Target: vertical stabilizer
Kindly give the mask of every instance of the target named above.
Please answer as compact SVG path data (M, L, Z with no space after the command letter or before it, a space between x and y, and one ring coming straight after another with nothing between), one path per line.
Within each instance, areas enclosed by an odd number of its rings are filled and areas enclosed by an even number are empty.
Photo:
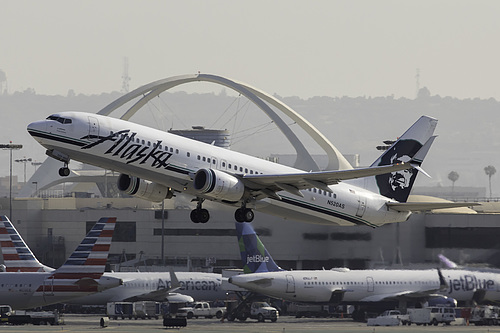
M105 269L115 225L116 218L101 218L94 226L76 249L61 267L57 269L45 280L43 285L38 288L37 292L42 292L46 295L51 296L58 293L62 293L69 296L71 293L83 295L98 292L105 288L117 286L120 284L113 285L116 281L109 282L101 279ZM109 285L103 286L101 282Z
M244 273L269 272L283 270L275 262L255 232L251 223L242 222L244 223L236 222L235 224L240 252L244 270Z
M408 162L411 160L412 164L419 166L422 162L431 145L435 138L433 134L437 124L437 120L427 116L422 116L387 150L370 166L380 166L389 165L402 162ZM418 169L414 168L366 178L365 181L365 188L378 193L389 198L394 199L400 202L406 202L417 175ZM414 159L418 156L418 160Z
M44 265L40 263L31 251L19 233L12 224L7 216L0 216L0 244L6 272L50 272L55 269Z

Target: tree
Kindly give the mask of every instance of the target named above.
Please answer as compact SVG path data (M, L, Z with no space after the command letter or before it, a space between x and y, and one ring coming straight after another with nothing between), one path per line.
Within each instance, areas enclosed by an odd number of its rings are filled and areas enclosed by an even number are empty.
M496 168L494 166L490 165L486 167L485 166L484 170L486 174L489 178L489 184L490 200L492 196L491 183L491 178L496 172Z
M454 193L454 186L455 182L459 179L459 174L455 171L451 171L448 175L448 179L452 181L452 193Z

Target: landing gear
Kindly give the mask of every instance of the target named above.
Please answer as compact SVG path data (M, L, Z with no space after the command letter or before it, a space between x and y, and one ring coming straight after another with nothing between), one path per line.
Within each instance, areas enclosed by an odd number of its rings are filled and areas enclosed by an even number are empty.
M192 210L190 214L190 218L193 223L206 223L210 220L210 215L207 209L203 209L202 206L204 199L200 198L198 199L197 208L193 210Z
M68 167L68 163L64 163L64 167L60 168L59 170L59 174L61 177L65 177L69 176L70 172L70 169Z
M244 207L237 209L235 212L235 220L238 222L252 222L254 218L254 214L253 210L250 209L245 207Z

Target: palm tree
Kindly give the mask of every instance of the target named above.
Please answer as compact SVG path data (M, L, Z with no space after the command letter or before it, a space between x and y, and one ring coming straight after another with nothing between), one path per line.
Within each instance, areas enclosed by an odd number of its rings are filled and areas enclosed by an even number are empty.
M484 170L486 174L489 178L489 184L490 200L492 196L491 183L491 178L496 172L496 168L494 166L490 165L486 167L485 166Z
M452 193L454 193L454 186L455 182L459 179L459 174L455 171L451 171L448 175L448 179L452 181Z

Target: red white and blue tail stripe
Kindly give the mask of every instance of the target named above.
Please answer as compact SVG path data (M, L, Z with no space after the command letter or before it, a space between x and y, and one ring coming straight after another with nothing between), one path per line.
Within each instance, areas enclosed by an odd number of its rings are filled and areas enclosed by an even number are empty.
M119 280L116 284L100 281L105 269L114 230L116 222L116 218L101 218L91 230L77 248L60 268L56 269L44 282L38 289L36 293L42 293L46 296L61 296L60 292L66 296L75 295L83 295L96 292L109 287L113 287L119 285Z
M7 216L0 216L0 243L3 259L3 263L7 272L50 272L54 270L53 268L43 265L38 261L24 241Z

